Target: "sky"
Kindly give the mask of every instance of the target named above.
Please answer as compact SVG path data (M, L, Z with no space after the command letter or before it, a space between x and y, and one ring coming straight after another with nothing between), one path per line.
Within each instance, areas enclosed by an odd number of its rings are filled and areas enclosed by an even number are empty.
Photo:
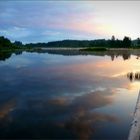
M133 39L140 37L140 19L139 15L140 11L140 1L32 1L6 1L2 0L4 1L0 1L0 36L4 36L8 38L13 41L17 40L26 43L46 42L66 39L85 40L100 39L104 38L109 40L113 34L116 38L121 39L125 36L129 36Z

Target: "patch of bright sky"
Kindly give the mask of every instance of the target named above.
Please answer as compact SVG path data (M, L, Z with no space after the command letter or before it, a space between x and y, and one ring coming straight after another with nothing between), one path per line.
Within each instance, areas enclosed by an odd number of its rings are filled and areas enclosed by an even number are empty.
M12 40L17 40L21 41L25 43L32 42L45 42L57 40L70 39L94 39L105 38L107 39L114 35L118 38L122 38L125 36L129 36L133 39L139 37L140 27L139 29L140 21L139 17L140 9L140 2L138 1L78 1L23 1L17 2L19 1L0 1L0 35L4 35Z

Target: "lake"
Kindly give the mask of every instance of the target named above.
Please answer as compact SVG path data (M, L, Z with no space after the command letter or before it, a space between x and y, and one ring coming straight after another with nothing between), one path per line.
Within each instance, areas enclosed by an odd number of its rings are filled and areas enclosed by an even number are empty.
M0 138L33 138L64 139L127 139L133 118L133 114L140 86L139 78L140 66L140 61L138 56L128 53L107 55L99 53L95 54L73 54L55 53L51 52L47 53L27 52L17 54L12 54L0 61Z

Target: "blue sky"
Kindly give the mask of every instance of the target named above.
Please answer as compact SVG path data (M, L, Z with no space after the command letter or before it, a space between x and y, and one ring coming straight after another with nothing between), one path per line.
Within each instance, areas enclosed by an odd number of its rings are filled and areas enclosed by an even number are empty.
M125 35L135 38L139 37L140 29L139 27L140 23L139 15L140 11L140 2L138 1L130 2L132 1L114 1L116 2L110 1L18 1L0 1L0 35L4 35L13 41L18 40L24 43L35 42L45 42L57 40L70 39L89 39L107 38L111 38L112 35L116 35L117 38L121 38Z

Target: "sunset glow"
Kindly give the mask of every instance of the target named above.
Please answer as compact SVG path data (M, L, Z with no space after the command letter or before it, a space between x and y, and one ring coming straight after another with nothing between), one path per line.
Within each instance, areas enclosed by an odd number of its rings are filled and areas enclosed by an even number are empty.
M45 42L57 40L70 39L95 39L104 38L109 39L113 34L118 38L122 39L125 35L129 36L133 39L139 37L139 27L140 23L139 16L140 11L139 6L140 8L140 2L138 1L130 2L132 1L103 1L105 2L97 1L58 1L60 2L54 1L40 1L42 2L36 1L32 2L22 1L20 2L16 1L7 1L9 2L0 1L0 34L6 36L12 40L19 40L25 42L39 42L43 41Z

